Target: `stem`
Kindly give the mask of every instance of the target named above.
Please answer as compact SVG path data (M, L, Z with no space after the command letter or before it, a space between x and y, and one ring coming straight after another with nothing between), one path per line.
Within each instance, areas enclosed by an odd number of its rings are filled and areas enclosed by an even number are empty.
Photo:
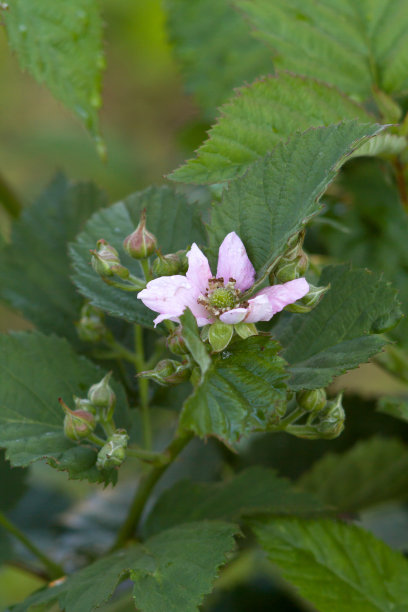
M127 447L127 455L130 457L134 457L146 462L151 463L157 465L164 465L169 462L169 458L165 453L146 450L141 448L133 447Z
M397 185L401 201L405 210L408 212L408 195L407 190L404 173L404 165L399 158L396 158L393 163L395 168L396 174Z
M0 525L3 527L16 538L41 561L48 571L50 578L54 579L64 575L64 571L62 567L50 559L43 553L37 547L34 543L30 541L28 537L0 511Z
M87 436L87 439L95 444L95 445L103 447L107 441L93 433L92 433Z
M3 205L7 212L14 218L18 218L23 208L23 205L10 187L5 181L0 174L0 201Z
M277 431L284 430L285 430L288 425L290 425L301 417L305 414L305 412L301 407L297 407L285 418L280 421L276 428Z
M119 530L116 540L111 550L115 550L123 546L133 535L137 528L144 509L151 492L162 475L192 438L193 434L188 433L175 438L166 449L165 453L168 457L168 461L165 465L152 467L144 476L141 481L129 510L127 518Z
M139 377L138 381L140 402L142 412L143 428L144 442L146 450L150 450L152 446L152 435L149 410L149 383L147 378ZM142 372L146 367L144 355L143 336L143 332L141 326L137 325L135 327L135 362L138 373Z
M140 262L142 267L146 282L149 282L152 278L150 271L148 259L144 258L146 259L141 259Z

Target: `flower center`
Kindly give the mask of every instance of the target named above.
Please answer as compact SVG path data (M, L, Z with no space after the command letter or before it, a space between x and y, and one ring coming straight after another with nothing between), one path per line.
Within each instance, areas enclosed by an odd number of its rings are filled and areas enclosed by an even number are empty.
M208 297L208 301L210 305L218 309L222 309L226 308L230 309L234 307L236 303L236 298L235 293L229 289L222 287L214 290Z
M202 295L197 299L198 303L204 306L211 315L216 317L225 312L234 308L239 304L241 292L235 288L236 279L230 278L227 284L224 284L224 278L210 278L208 282L208 287L204 295Z

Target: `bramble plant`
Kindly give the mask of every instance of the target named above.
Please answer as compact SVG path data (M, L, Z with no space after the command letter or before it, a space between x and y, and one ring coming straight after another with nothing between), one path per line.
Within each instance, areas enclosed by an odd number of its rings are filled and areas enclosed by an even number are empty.
M0 298L36 328L0 334L0 483L0 559L4 573L19 567L22 581L30 574L39 581L6 608L15 612L80 612L103 611L179 612L271 609L331 612L401 612L408 611L406 507L408 484L408 323L403 317L408 305L408 141L408 7L406 2L261 0L165 0L166 28L186 86L198 107L189 139L209 127L206 140L182 145L189 159L167 175L165 184L145 188L109 206L103 192L92 183L74 183L59 172L33 206L23 208L0 171L0 202L5 226L0 236ZM76 115L90 133L102 163L108 152L100 131L101 83L105 65L102 18L97 0L11 0L0 5L4 33L20 65ZM43 489L52 468L90 487L74 484L82 504L61 502L64 483ZM45 462L51 467L35 473L36 462ZM28 517L40 513L41 530ZM355 378L339 377L356 368Z

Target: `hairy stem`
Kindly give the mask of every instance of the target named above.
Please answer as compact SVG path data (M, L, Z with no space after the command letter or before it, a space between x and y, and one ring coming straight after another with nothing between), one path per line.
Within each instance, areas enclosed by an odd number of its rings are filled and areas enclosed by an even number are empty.
M142 412L143 426L144 442L146 450L150 450L152 446L152 435L149 410L149 386L148 379L139 376L138 383L140 400L140 404ZM146 367L144 354L143 337L143 331L141 326L137 325L135 327L135 362L138 373L142 372Z
M193 436L192 434L186 434L175 438L170 444L164 453L168 455L168 463L150 468L148 472L143 476L131 505L126 519L118 533L117 538L111 550L115 550L123 546L128 540L132 538L137 528L145 506L154 487L162 475L173 462L186 445L187 445Z
M22 204L14 192L0 174L0 201L3 205L7 212L14 218L18 218L23 208Z
M21 542L26 548L32 552L32 554L40 560L47 570L48 574L52 580L64 575L64 571L62 567L50 559L43 553L37 547L22 531L7 518L4 514L0 512L0 525Z

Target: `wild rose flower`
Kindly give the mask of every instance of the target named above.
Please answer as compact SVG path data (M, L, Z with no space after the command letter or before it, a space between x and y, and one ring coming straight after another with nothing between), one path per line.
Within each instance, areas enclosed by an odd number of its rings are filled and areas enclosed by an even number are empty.
M305 296L309 290L308 282L303 278L264 288L251 298L245 301L242 294L253 286L255 278L255 270L249 259L242 241L235 232L231 232L225 238L219 248L218 264L216 278L212 274L207 258L194 242L187 255L189 264L186 276L177 275L160 277L149 282L137 296L148 308L160 314L154 320L155 326L166 319L176 321L186 308L190 309L196 318L198 326L203 326L214 322L218 319L227 324L252 323L269 320L286 306Z

